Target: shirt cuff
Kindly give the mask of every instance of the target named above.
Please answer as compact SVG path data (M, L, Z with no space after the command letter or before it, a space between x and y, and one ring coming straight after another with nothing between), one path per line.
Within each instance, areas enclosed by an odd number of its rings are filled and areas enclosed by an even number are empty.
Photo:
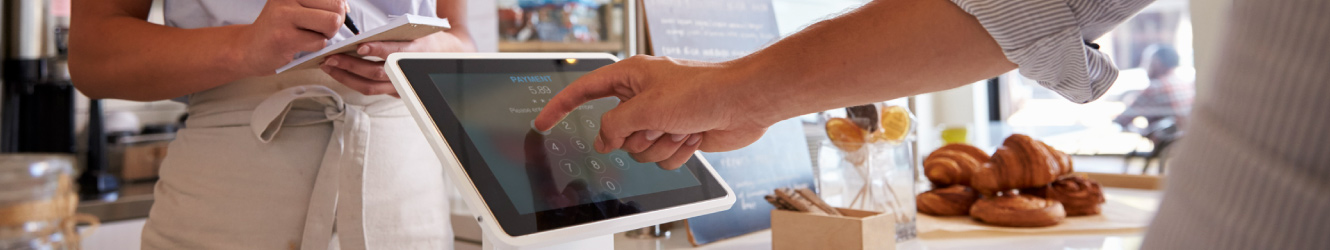
M1037 81L1043 86L1058 93L1069 100L1078 103L1087 103L1103 95L1117 77L1117 69L1106 54L1088 46L1077 21L1077 16L1064 0L950 0L966 12L976 17L980 23L998 43L1007 58L1018 65L1020 74Z

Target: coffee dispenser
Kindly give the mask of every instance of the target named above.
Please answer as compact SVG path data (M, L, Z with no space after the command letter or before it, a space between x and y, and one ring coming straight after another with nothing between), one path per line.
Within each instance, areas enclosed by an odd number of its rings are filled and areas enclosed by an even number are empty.
M28 153L33 152L71 154L76 153L75 132L75 104L76 92L70 80L67 65L67 36L69 29L69 0L6 0L0 6L0 26L3 30L0 45L3 49L3 61L0 71L3 86L0 92L0 153ZM114 197L119 187L118 180L106 172L104 151L105 139L102 135L100 100L92 100L89 106L88 147L87 161L78 179L81 197L85 199L101 199Z
M0 104L0 152L32 152L75 153L74 121L75 109L74 105L75 91L69 80L62 53L64 28L57 32L57 19L52 15L50 0L6 0L4 4L3 26L4 30L4 44L3 77L3 92Z

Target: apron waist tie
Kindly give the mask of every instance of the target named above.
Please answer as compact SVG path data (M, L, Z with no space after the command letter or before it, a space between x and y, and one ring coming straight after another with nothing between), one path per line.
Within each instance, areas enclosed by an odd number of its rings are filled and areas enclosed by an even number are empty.
M342 249L367 249L364 223L363 180L370 133L370 118L361 107L346 104L341 96L328 87L320 85L305 85L288 88L275 93L259 104L253 112L250 127L260 141L267 143L273 140L283 125L299 126L332 121L333 130L318 170L309 201L301 242L301 250L327 250L335 225ZM287 122L293 103L304 100L323 105L325 117L316 119L302 118L298 116Z

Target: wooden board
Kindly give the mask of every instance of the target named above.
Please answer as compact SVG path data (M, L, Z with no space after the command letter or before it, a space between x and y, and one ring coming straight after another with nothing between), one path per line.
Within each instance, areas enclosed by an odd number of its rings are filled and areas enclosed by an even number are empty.
M1109 187L1114 187L1153 190L1159 190L1163 188L1164 182L1163 178L1159 176L1126 174L1101 173L1079 172L1077 174L1083 174L1088 178L1099 182L1102 186Z

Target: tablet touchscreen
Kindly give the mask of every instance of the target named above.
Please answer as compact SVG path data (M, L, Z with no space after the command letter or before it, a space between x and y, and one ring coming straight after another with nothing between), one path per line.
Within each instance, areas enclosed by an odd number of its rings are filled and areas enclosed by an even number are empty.
M593 142L599 131L600 117L620 101L615 98L604 98L591 101L579 107L549 131L542 132L532 129L532 121L555 94L569 84L594 69L613 62L607 59L589 60L562 59L558 60L490 60L414 62L404 60L400 62L410 81L451 147L497 217L506 210L536 222L498 218L505 227L516 226L519 232L531 227L538 229L555 228L664 208L724 196L724 192L701 166L695 157L684 167L674 170L662 170L656 163L639 163L620 149L604 155L595 151ZM490 185L496 186L503 192L496 192ZM505 199L497 203L496 195Z
M523 214L694 186L700 183L686 167L671 171L661 169L654 163L640 163L621 150L602 155L594 150L593 141L599 130L600 116L617 104L618 99L606 98L591 101L579 107L547 133L541 133L532 129L531 122L554 93L587 72L576 71L572 72L547 72L451 74L447 73L430 74L431 82L456 90L441 94L457 116L463 128L519 212Z

